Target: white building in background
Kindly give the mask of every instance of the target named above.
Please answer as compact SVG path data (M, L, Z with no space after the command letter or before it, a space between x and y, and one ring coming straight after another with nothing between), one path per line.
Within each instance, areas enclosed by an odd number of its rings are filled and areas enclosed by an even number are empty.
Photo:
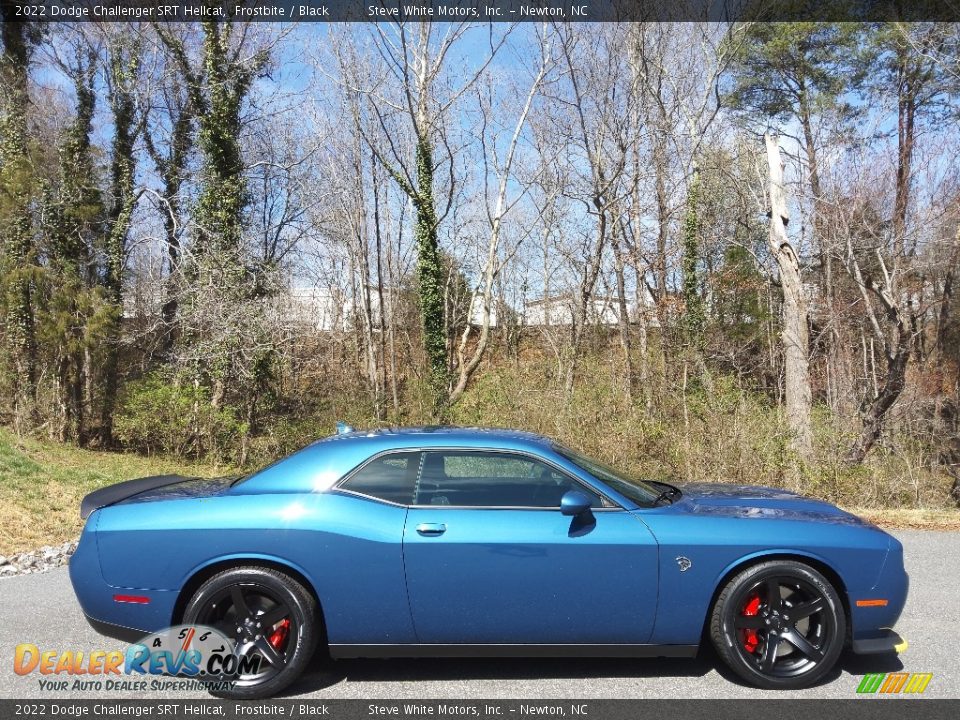
M319 331L348 330L354 320L353 297L337 289L318 287L292 287L285 295L277 297L278 310L286 321ZM525 302L520 319L524 326L568 326L572 324L577 300L572 294L563 294ZM595 296L590 302L587 313L587 324L613 326L619 323L620 307L614 296ZM648 327L658 326L652 295L646 293L647 302L641 305L633 298L627 301L628 322L635 323L644 320ZM490 328L499 327L504 316L516 313L501 298L493 297L490 303ZM478 293L471 298L469 317L472 326L481 327L483 320L483 299ZM374 323L379 325L380 311L378 294L371 288L370 302ZM389 304L393 290L384 288L384 301Z
M525 325L535 327L552 325L561 326L573 325L573 320L576 315L579 299L571 294L562 294L525 302L523 316ZM620 306L617 297L597 295L588 302L586 320L588 324L610 326L620 324ZM639 304L634 297L626 301L627 321L634 324L645 319L647 326L657 326L657 322L652 297L648 291L645 295L646 302Z
M474 294L471 299L470 316L470 324L476 327L481 327L483 323L483 298L481 294ZM493 297L490 302L490 315L489 324L491 328L497 327L499 322L500 312L503 303L501 299Z
M363 301L337 288L296 286L288 289L286 293L276 296L277 309L285 321L321 332L328 332L336 330L348 330L354 321L355 305L359 305ZM380 325L380 294L371 286L369 299L373 324ZM396 291L389 288L383 288L383 299L389 309L392 294Z
M284 294L279 295L274 298L281 318L288 323L313 330L323 331L342 330L348 327L352 301L337 289L317 287L292 287Z
M336 288L312 287L292 287L284 294L275 299L280 316L286 321L300 326L323 332L338 330L344 331L349 329L354 321L354 297ZM470 313L471 324L477 327L481 326L483 321L483 309L482 298L478 295L474 295L471 302ZM380 321L380 298L375 288L370 288L371 312L374 324L378 326ZM503 307L500 299L492 298L490 310L490 328L497 327ZM384 300L388 310L394 289L385 288L383 292Z

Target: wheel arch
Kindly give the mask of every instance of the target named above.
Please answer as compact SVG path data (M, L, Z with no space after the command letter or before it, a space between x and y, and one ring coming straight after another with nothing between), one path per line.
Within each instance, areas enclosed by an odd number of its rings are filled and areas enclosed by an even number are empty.
M778 550L753 554L739 559L728 566L715 584L703 623L701 642L709 644L710 620L719 595L734 576L747 569L765 562L780 560L786 560L804 563L824 575L836 590L841 600L846 622L847 636L844 643L849 643L852 629L850 604L847 588L839 573L824 559L798 551L782 551Z
M271 569L289 576L303 586L312 596L316 602L321 626L321 642L326 644L326 625L323 604L314 585L303 571L292 564L278 558L262 556L231 556L231 557L215 559L193 569L181 587L172 611L171 626L181 624L187 604L194 594L210 578L225 570L242 567L261 567Z

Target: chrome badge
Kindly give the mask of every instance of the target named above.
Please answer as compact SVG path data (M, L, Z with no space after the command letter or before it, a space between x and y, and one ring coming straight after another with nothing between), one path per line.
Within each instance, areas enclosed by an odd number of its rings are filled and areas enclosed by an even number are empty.
M684 556L677 556L676 561L681 572L685 572L693 565L690 559Z

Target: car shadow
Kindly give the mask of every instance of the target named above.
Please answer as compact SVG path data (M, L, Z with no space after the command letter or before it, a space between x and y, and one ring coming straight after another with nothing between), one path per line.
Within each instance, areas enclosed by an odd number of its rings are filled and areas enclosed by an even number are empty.
M852 675L862 675L870 673L893 672L903 670L904 666L897 653L889 653L866 655L856 655L848 651L841 658L838 666Z
M366 683L435 681L560 679L702 677L714 670L729 682L744 687L751 687L726 667L709 644L693 659L661 658L628 659L616 658L536 658L390 659L354 659L333 661L318 653L302 677L277 697L290 697L320 691L343 682ZM818 682L817 686L832 683L845 671L852 675L900 670L904 667L896 655L856 655L845 651L835 668Z
M318 653L300 679L278 697L286 697L319 691L345 681L356 683L478 680L526 680L542 678L561 679L689 677L702 677L713 669L712 659L698 657L694 659L660 658L642 659L602 658L518 658L406 659L353 659L332 661Z

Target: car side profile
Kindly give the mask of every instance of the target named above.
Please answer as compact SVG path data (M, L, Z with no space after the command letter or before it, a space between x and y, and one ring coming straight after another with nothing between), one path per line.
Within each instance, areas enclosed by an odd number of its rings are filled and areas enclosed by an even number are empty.
M132 639L177 624L208 625L234 640L237 654L263 661L220 695L239 699L271 696L296 681L318 647L333 657L456 657L471 656L692 657L707 637L732 671L751 684L768 688L797 688L816 683L834 666L845 647L856 653L894 652L904 645L893 629L905 603L908 586L901 544L886 532L830 504L778 489L703 483L681 486L638 480L537 434L501 429L426 427L340 433L319 441L245 478L202 479L167 476L134 480L98 490L82 500L86 524L69 572L85 616L103 633Z

